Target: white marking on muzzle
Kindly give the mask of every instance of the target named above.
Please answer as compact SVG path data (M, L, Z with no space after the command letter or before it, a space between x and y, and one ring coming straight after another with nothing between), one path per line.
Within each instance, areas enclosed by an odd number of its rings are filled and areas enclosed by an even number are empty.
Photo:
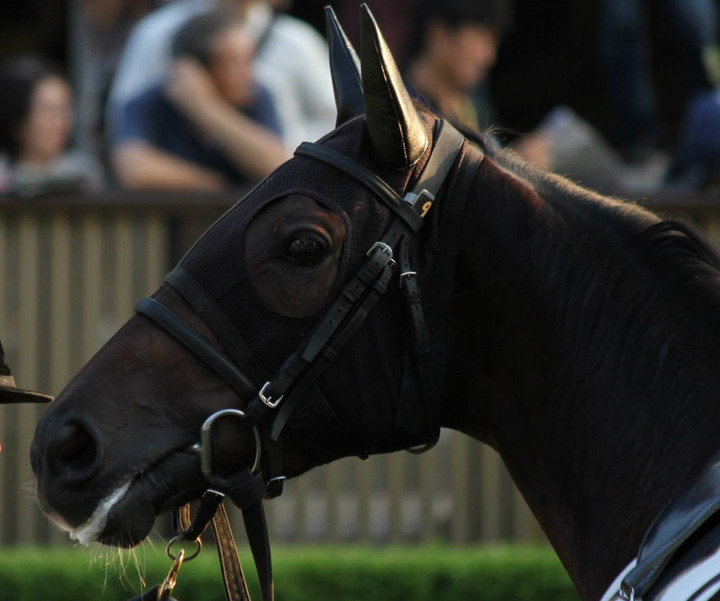
M108 515L113 506L125 495L132 481L128 481L99 503L92 515L87 522L75 530L70 532L70 538L77 541L86 546L95 541L104 529L106 524Z

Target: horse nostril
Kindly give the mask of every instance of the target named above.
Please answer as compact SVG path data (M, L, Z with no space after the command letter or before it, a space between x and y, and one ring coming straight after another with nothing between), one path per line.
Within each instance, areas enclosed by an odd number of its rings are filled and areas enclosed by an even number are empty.
M77 433L65 442L64 446L60 451L60 460L67 463L71 462L81 464L85 464L91 461L94 456L91 446L92 440L88 432L82 429L78 428Z
M92 430L77 421L71 421L60 427L54 440L48 447L48 456L49 462L66 481L77 482L88 479L96 473L100 466L102 458L101 446Z

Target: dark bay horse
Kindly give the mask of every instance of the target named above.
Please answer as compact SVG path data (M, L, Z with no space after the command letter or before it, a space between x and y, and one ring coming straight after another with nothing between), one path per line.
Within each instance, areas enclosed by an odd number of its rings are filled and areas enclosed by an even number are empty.
M497 449L585 601L596 601L637 553L646 531L666 505L689 487L720 450L720 259L689 230L627 202L602 197L528 165L477 136L465 137L410 98L370 12L363 8L362 79L353 52L337 28L332 29L333 72L339 116L338 128L315 144L301 146L296 155L236 205L198 241L160 288L68 384L38 425L31 453L39 502L46 513L80 540L130 547L145 539L157 514L200 496L208 486L193 446L207 417L227 408L242 410L249 423L226 420L215 431L213 471L227 473L249 466L260 455L260 472L267 483L342 457L395 451L434 443L442 426L460 431ZM705 556L718 540L712 519L697 530Z

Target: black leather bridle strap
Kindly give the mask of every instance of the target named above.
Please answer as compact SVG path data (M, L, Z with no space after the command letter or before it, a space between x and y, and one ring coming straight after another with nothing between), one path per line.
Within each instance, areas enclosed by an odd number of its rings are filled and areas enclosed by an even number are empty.
M254 381L260 381L262 374L266 373L264 366L260 365L240 334L219 306L186 270L180 266L176 266L171 272L166 275L165 280L202 319L218 342L223 350L236 365L242 365L249 378Z
M327 147L314 143L304 142L295 150L295 155L314 159L340 170L365 186L380 200L399 217L403 220L413 233L419 232L422 226L422 219L408 206L403 202L401 197L383 180L373 172L340 153Z
M337 169L352 177L367 188L402 220L415 235L421 230L424 217L427 213L430 205L415 202L426 193L425 199L432 203L447 177L465 140L464 136L445 121L440 121L437 129L434 147L418 181L411 192L413 198L402 198L381 178L373 172L337 151L315 143L304 142L295 150L295 155L317 160Z
M460 163L452 178L448 183L445 194L454 200L444 205L440 229L447 233L442 242L442 252L438 258L435 270L437 275L433 283L432 296L435 303L435 310L432 319L436 326L443 324L441 328L449 332L451 325L451 300L460 250L463 237L466 207L472 184L484 158L482 151L472 144L467 144ZM403 286L405 290L406 301L411 309L408 317L413 321L411 329L415 334L414 358L417 376L422 381L421 392L426 400L426 408L430 408L444 380L443 371L431 357L429 333L424 322L420 292L415 275L404 279ZM408 450L412 452L423 452L434 446L436 440ZM405 268L404 251L401 250L400 257L401 278ZM433 339L433 344L443 343L437 339Z
M408 308L409 322L413 348L416 355L424 354L428 350L430 342L425 318L422 306L421 293L417 274L412 267L410 243L404 238L400 245L398 262L399 268L400 285L403 291L406 304Z
M379 176L336 151L316 144L304 143L295 151L298 155L316 159L342 171L367 187L395 213L396 217L381 238L369 251L369 258L336 300L307 339L294 354L290 356L269 386L273 398L282 398L294 385L296 393L284 402L274 421L271 437L275 440L279 436L290 415L302 396L303 382L314 381L355 333L379 298L386 291L394 264L393 251L399 249L406 278L411 276L409 244L422 227L423 221L459 154L465 139L457 130L443 121L439 124L435 145L419 179L404 200ZM424 352L429 343L417 281L408 282L404 286L412 317L411 321L416 351ZM249 409L250 414L254 408L268 412L256 401ZM314 362L312 369L307 369L303 365ZM377 278L378 269L383 276ZM366 295L361 302L360 295Z
M238 369L234 363L222 352L213 347L207 340L187 325L161 303L151 298L143 298L137 304L134 310L157 324L163 330L182 344L226 380L241 398L252 398L256 395L257 387L242 370Z
M386 291L393 274L393 266L392 253L388 254L382 247L374 247L373 256L369 257L366 264L346 287L326 313L326 316L311 333L306 341L286 362L279 374L287 370L289 377L288 384L294 385L293 394L282 406L273 422L270 438L277 440L289 417L302 398L307 385L315 380L335 359L341 350L357 331L371 310ZM302 377L292 378L290 367L301 366Z
M318 324L306 337L296 350L288 357L272 379L263 388L263 395L272 399L283 399L282 404L276 414L271 431L270 439L276 442L293 409L314 384L318 376L330 364L360 326L369 312L386 290L393 273L392 253L380 247L375 248L363 266L326 312ZM256 424L272 413L274 408L257 395L246 411L246 422L250 425Z

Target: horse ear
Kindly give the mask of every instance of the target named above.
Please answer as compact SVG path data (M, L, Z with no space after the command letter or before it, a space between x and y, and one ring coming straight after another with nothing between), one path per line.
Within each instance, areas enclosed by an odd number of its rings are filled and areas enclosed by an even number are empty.
M414 107L393 57L368 6L364 3L361 8L362 24L362 44L361 51L362 81L368 130L374 151L383 162L391 166L402 167L413 165L423 154L428 142L425 127Z
M326 28L329 48L330 66L337 111L336 127L349 120L365 112L359 60L356 52L341 26L332 7L328 5L325 9L326 17Z

